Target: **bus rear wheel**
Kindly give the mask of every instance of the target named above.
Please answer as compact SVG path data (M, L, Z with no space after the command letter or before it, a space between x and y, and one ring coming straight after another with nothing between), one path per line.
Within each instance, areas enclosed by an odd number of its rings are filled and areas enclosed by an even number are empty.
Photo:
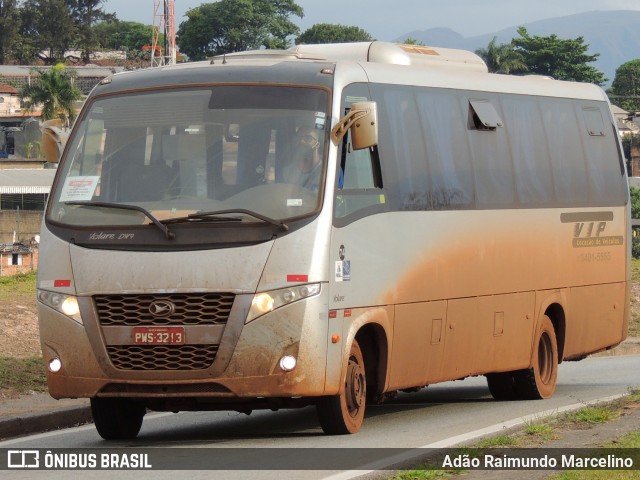
M495 400L514 400L518 398L518 394L515 385L514 372L502 372L500 373L495 373L487 374L486 377L489 390Z
M145 406L140 403L134 401L126 398L90 398L91 410L95 426L100 436L106 440L126 440L135 438L139 433L146 410Z
M366 380L365 367L362 353L358 343L354 340L351 347L344 382L344 391L338 395L322 397L318 400L316 407L320 424L324 432L333 435L357 433L363 424L366 402Z
M558 358L557 341L554 327L549 317L545 315L542 319L537 331L533 362L533 368L519 371L514 376L516 390L520 399L543 399L550 398L555 391L557 382L558 364Z

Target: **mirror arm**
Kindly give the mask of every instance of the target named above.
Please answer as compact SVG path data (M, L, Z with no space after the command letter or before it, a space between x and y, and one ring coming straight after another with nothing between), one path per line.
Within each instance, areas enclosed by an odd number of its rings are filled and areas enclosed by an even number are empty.
M335 145L338 145L351 126L357 121L364 117L368 114L368 110L351 110L350 112L338 121L331 131L331 138Z

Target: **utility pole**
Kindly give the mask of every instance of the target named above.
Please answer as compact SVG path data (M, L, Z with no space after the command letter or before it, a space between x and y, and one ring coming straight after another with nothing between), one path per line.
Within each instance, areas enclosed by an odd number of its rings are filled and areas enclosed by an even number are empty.
M15 243L20 240L20 226L21 222L20 213L20 208L18 205L16 208L16 231L14 233L13 243ZM17 232L17 241L16 238L16 233Z
M176 55L177 51L176 46L175 18L174 9L174 0L155 0L153 30L151 67L166 65L174 65L176 62ZM161 30L164 35L164 52L160 52L159 39Z

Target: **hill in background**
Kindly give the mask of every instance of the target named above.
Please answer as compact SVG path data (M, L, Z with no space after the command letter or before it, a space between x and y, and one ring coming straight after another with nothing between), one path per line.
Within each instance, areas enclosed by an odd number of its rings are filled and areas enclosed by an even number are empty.
M609 80L606 85L610 85L614 78L616 69L625 62L640 58L640 11L594 11L573 15L554 18L518 25L492 33L467 38L448 28L432 28L427 30L407 32L395 41L403 41L407 38L414 38L426 45L474 51L479 48L485 48L495 35L499 44L510 42L512 38L518 37L517 30L518 26L524 26L530 35L545 36L555 34L560 38L572 38L582 37L589 46L589 54L600 53L597 61L590 64L602 71Z

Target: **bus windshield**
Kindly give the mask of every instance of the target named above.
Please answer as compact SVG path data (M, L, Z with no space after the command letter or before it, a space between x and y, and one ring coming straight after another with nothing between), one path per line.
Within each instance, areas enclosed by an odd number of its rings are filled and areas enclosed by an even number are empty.
M312 88L273 86L236 85L201 88L174 88L100 97L89 105L78 122L62 163L48 213L48 219L66 226L129 226L168 222L173 230L183 223L214 224L225 220L225 211L230 221L240 224L269 221L282 222L311 215L319 209L324 179L328 124L328 96L326 91ZM224 212L216 217L198 214L206 212Z

